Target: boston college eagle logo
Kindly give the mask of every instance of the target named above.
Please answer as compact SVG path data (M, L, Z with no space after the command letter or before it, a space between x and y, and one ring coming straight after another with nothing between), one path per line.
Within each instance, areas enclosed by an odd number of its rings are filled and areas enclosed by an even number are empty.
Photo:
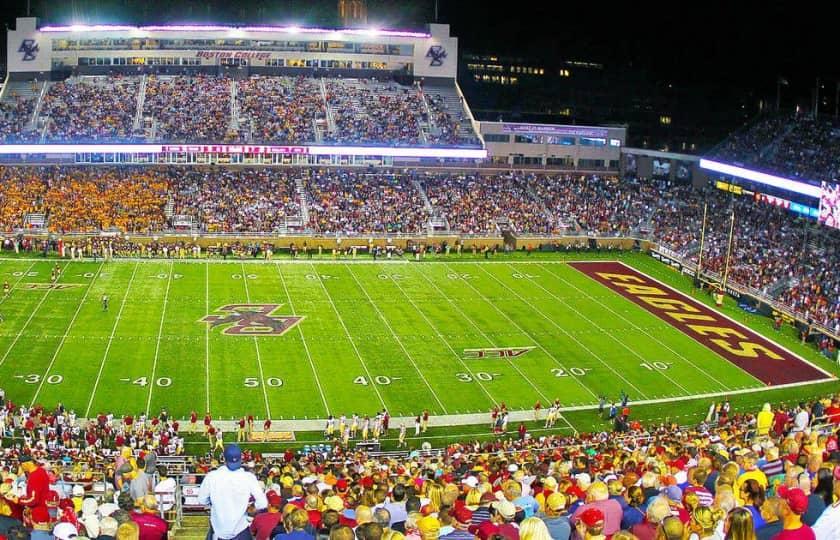
M225 327L222 333L227 335L250 336L280 336L300 322L304 317L292 316L278 316L273 313L283 304L229 304L217 308L216 312L225 312L225 315L207 315L198 322L210 323L210 328Z
M19 47L18 52L23 54L22 61L32 61L36 59L37 54L39 51L39 47L37 43L34 39L23 39Z
M447 56L446 50L440 45L434 45L429 48L425 57L430 59L430 67L442 66L444 60Z

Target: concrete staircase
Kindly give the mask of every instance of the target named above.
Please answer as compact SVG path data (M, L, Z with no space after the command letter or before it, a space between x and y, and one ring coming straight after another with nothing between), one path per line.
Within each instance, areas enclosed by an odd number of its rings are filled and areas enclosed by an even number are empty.
M143 111L146 91L147 79L146 75L144 74L141 79L137 99L136 111L133 126L133 132L137 133L141 131L143 126Z
M299 176L295 179L296 191L298 195L300 207L300 219L304 228L308 226L309 222L309 216L308 199L303 178Z
M178 527L170 534L170 538L174 538L178 540L205 540L209 529L209 515L203 514L187 514L182 517L180 527Z

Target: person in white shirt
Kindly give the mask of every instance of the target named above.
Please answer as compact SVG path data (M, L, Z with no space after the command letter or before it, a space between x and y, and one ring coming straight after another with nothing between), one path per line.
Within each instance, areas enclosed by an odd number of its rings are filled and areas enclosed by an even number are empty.
M812 528L816 540L835 540L840 538L840 467L835 467L834 472L833 491L834 497L839 501L826 508L814 524Z
M236 445L228 445L224 451L225 464L207 475L199 488L198 503L211 506L211 532L207 540L251 540L247 513L250 500L253 497L255 510L267 509L268 502L266 497L254 475L241 469L241 449Z
M807 409L804 403L800 403L794 419L792 432L796 433L800 433L805 431L809 424L809 414Z
M157 469L159 480L154 488L154 492L160 504L159 505L161 512L164 513L172 509L174 505L175 501L176 483L175 479L167 476L167 471L165 467L159 466Z

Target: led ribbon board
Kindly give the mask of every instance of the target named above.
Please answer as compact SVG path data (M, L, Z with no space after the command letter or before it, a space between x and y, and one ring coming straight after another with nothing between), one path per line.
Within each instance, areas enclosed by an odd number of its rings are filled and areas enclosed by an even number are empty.
M706 159L700 159L700 167L703 169L749 180L759 183L772 186L819 199L821 195L821 190L820 186L804 183L765 173Z
M273 146L269 145L179 144L168 145L154 144L13 144L0 146L0 155L19 154L130 153L152 154L171 153L247 154L283 154L364 156L435 158L485 159L488 152L484 149L440 148L417 148L345 146Z

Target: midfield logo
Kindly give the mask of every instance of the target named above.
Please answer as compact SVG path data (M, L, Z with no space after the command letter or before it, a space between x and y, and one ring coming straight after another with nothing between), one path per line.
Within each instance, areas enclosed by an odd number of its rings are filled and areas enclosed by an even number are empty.
M25 283L15 287L15 289L30 290L63 290L81 287L83 286L83 284L73 283Z
M34 39L23 39L19 48L17 52L23 53L22 61L31 61L36 59L37 54L39 51L39 47Z
M283 304L230 304L216 308L217 312L226 312L226 315L207 315L198 322L210 323L210 328L228 326L221 332L226 335L249 336L280 336L300 322L304 317L290 316L278 316L273 314Z
M501 348L465 349L464 352L464 359L470 359L495 358L515 358L524 355L536 347L532 346L529 346L527 347Z
M440 45L434 45L429 48L425 58L430 58L430 67L442 66L444 60L447 56L446 50Z

